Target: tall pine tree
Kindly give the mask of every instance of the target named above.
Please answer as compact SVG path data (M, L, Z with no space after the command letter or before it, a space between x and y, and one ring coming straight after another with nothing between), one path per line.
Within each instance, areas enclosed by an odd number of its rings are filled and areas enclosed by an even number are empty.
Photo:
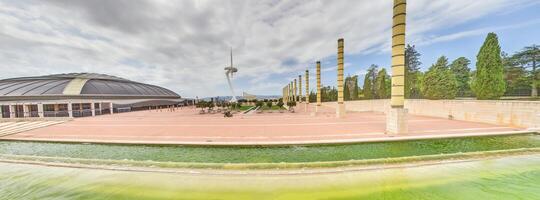
M477 56L476 71L471 87L473 91L476 95L477 99L497 99L504 95L506 87L505 85L503 68L501 56L501 50L499 44L497 35L494 33L489 33L486 38Z
M524 49L518 52L514 55L512 57L525 68L531 68L530 72L532 81L531 82L531 96L533 97L537 97L538 95L538 90L537 88L540 83L538 83L538 79L539 74L537 69L540 62L540 47L537 45L533 45L525 47L524 48Z

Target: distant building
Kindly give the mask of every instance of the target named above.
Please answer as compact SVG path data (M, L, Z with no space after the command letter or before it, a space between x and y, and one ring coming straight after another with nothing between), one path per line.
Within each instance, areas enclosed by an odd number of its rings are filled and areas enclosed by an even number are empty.
M243 93L243 94L242 98L248 100L253 100L257 99L257 96L255 95L244 92Z
M42 76L14 78L0 80L0 118L59 117L77 117L92 116L112 113L146 109L153 107L175 105L184 101L179 95L172 91L161 87L132 81L118 77L101 74L87 73L71 73L69 74L61 74Z

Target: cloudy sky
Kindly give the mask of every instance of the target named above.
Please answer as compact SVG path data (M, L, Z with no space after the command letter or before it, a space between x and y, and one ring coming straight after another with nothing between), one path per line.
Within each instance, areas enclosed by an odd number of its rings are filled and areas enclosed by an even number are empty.
M388 66L390 62L390 35L392 8L391 0L228 0L156 0L152 1L138 0L0 0L0 79L13 77L75 72L91 72L108 74L166 87L186 97L222 95L229 95L223 68L229 65L229 48L233 48L235 65L239 70L234 80L238 95L243 91L255 94L280 94L283 86L306 69L314 70L314 63L320 59L323 64L323 85L336 85L336 66L337 38L345 38L345 73L362 75L370 64ZM441 54L453 59L464 55L475 62L476 54L487 32L497 32L503 51L511 53L531 44L540 44L540 0L408 0L407 42L416 45L422 56L423 68L428 68Z

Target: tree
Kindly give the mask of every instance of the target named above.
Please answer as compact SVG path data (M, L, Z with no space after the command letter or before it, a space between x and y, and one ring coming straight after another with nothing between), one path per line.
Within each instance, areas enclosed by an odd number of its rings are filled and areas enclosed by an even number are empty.
M357 100L359 96L358 79L358 75L356 75L352 77L352 81L350 82L352 82L353 90L351 96L351 97L353 100Z
M538 90L537 88L539 84L538 79L539 74L537 71L537 63L540 63L540 47L537 45L533 44L533 45L525 47L520 51L513 55L512 57L525 68L529 68L530 66L531 70L530 75L532 80L531 83L531 96L533 97L537 97L538 95Z
M357 75L353 76L348 75L345 79L344 84L344 94L345 100L354 100L358 99L358 77Z
M420 90L419 77L421 75L420 68L421 64L420 59L421 53L417 52L414 45L407 45L405 49L405 98L421 98Z
M266 106L269 108L267 109L272 109L272 105L273 105L272 101L267 101Z
M431 66L422 79L422 85L421 89L422 93L426 98L431 99L454 99L457 91L457 83L455 75L451 71L448 66L448 61L445 56L441 56L434 65Z
M472 95L472 94L470 90L470 67L469 69L470 60L464 57L459 57L450 64L450 69L454 74L456 78L457 84L457 96L468 96Z
M317 94L315 92L311 91L310 90L309 97L309 102L312 103L317 101L317 97L316 99Z
M504 78L506 86L506 90L505 95L510 96L519 96L530 95L531 90L532 86L532 77L528 75L526 68L520 64L517 58L513 56L509 56L504 52L502 52L501 57L502 57L504 72Z
M262 107L264 103L263 101L255 101L255 105L258 107L260 108L258 109L262 109Z
M343 89L344 101L347 101L351 99L350 94L349 86L348 81L350 77L348 76L347 76L344 82L344 86L343 86L344 88Z
M280 100L281 101L278 101L277 105L281 110L283 108L284 104L282 100Z
M372 99L376 98L375 91L375 86L374 88L375 83L376 75L377 77L378 66L374 64L372 64L368 69L368 70L365 76L364 81L363 89L364 95L364 99Z
M321 87L321 101L324 102L328 102L337 101L337 97L338 93L336 87L332 87L328 86L324 87L325 86Z
M383 99L388 98L387 88L388 78L388 74L387 74L385 69L383 67L378 73L375 81L376 95L378 98Z
M386 98L390 98L391 96L391 88L392 86L391 79L390 75L387 74L385 83Z
M501 51L496 33L489 33L486 38L477 56L476 68L476 72L471 87L473 91L476 95L477 99L498 99L504 94L505 90L505 85L502 61L501 56Z

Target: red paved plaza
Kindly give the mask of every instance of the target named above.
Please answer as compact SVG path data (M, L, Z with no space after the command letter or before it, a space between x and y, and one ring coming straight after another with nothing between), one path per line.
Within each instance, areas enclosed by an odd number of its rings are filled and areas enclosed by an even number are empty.
M185 108L174 111L163 110L142 111L84 118L78 118L68 122L3 137L3 139L61 141L104 142L111 143L145 143L168 144L269 144L302 143L349 142L358 141L389 140L402 138L455 136L466 134L485 134L516 131L523 130L519 128L420 116L410 115L408 120L409 128L409 133L405 135L394 136L385 134L385 117L384 113L362 112L349 112L345 118L337 119L333 109L322 107L316 116L304 111L304 105L297 107L297 113L269 113L237 114L232 118L224 118L222 113L210 114L199 114L199 110L194 108ZM314 106L309 108L314 111Z

